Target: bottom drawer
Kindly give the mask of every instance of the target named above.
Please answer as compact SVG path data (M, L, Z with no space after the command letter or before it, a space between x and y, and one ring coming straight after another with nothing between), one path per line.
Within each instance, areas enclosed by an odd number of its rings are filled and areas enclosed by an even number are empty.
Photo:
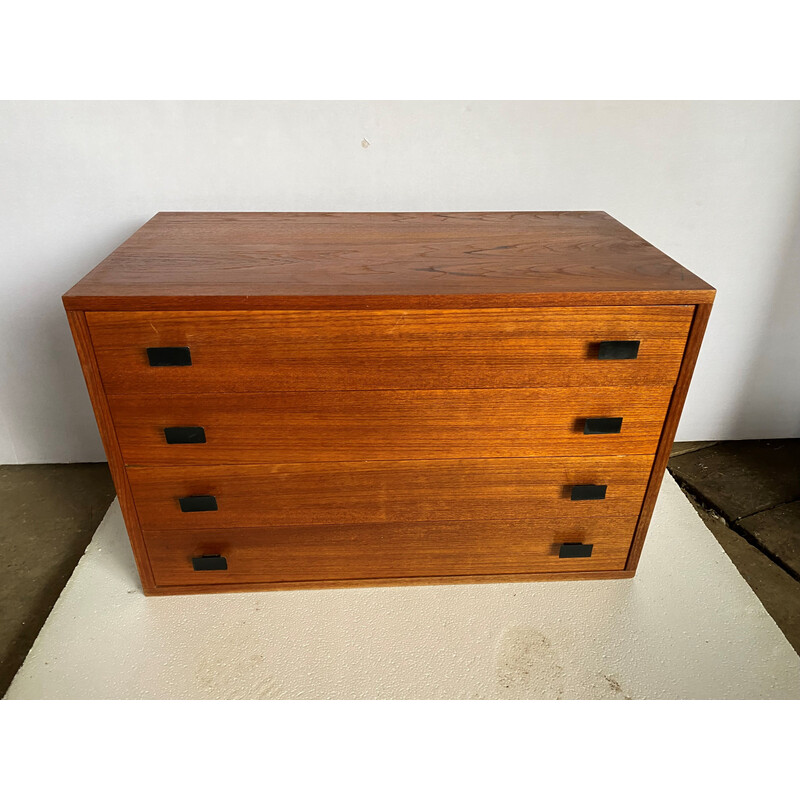
M548 519L533 521L467 521L276 527L201 531L167 531L146 533L146 543L157 586L162 586L350 580L553 572L573 572L623 570L637 519L629 517L604 517L575 522ZM592 545L590 556L585 554L588 548L564 548L565 542ZM204 556L221 556L221 559L207 559L193 563Z

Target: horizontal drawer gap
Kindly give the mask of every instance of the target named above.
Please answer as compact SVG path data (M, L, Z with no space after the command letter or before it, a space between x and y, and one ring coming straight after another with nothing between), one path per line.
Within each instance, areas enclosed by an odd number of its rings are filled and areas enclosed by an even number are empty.
M346 459L303 461L255 461L241 462L217 461L212 463L204 461L187 462L171 465L162 462L142 463L125 463L127 469L173 469L180 472L186 468L200 468L229 467L236 469L245 469L249 467L298 466L317 464L347 464L360 463L364 464L383 463L431 463L460 461L467 462L519 460L535 462L556 459L601 459L605 460L644 457L654 458L656 450L644 452L628 452L621 454L571 454L567 453L532 456L469 456L462 458L450 456L441 458L429 457L409 459L405 458Z
M313 388L274 390L267 392L241 391L220 391L216 390L207 392L197 391L179 395L183 397L199 397L239 396L269 394L278 395L298 393L309 394L343 393L350 394L392 393L403 394L410 394L428 392L489 391L514 391L582 388L622 390L628 390L645 387L652 390L661 390L675 386L675 380L661 383L621 384L605 383L599 384L583 383L578 387L561 384L541 384L529 386L513 385L488 385L407 388L400 389L372 388L353 389L341 388L332 389L324 388ZM140 398L162 394L162 392L129 392L119 393L109 392L105 395L110 398Z
M345 393L354 393L369 394L375 392L409 393L435 391L441 392L474 391L492 391L564 389L577 388L568 384L553 383L529 386L525 385L482 385L442 387L430 386L398 389L377 387L373 388L335 388L313 388L273 390L269 394L285 394L299 392L306 394ZM579 388L606 389L627 389L646 387L656 391L675 386L675 380L662 383L616 384L610 383L594 384L590 382L582 382ZM256 395L265 393L245 390L239 391L224 391L214 390L209 392L197 391L188 392L180 396L202 397ZM122 393L108 392L106 396L110 398L140 398L163 393L155 390L147 392L126 392Z
M487 461L499 461L512 460L536 462L558 460L580 461L600 459L604 462L629 459L641 459L654 456L654 452L649 452L602 455L577 455L568 453L547 455L529 456L481 456L429 458L407 459L378 459L392 464L403 463L416 464L422 462L438 463L443 462L465 463ZM238 469L259 468L277 466L304 466L310 463L345 464L375 463L375 460L354 459L324 461L320 462L294 461L281 460L283 461L221 462L213 464L204 463L195 465L170 465L146 463L142 464L126 464L125 466L132 469L156 468L160 470L169 470L182 471L184 467L201 466L205 468L224 467L230 466Z
M328 313L344 312L348 313L400 312L409 310L408 306L402 304L395 307L383 306L379 309L366 309L362 306L357 306L351 309L340 308L324 309L310 309L303 305L292 309L288 304L280 308L272 309L267 308L259 310L259 313L296 314L305 314L309 312ZM489 305L484 307L470 305L460 309L456 307L443 308L421 307L419 311L436 314L470 313L485 310L492 311L525 312L536 306L518 306L511 303L502 306ZM542 306L555 313L587 313L594 309L606 309L616 311L626 307L616 303L606 303L598 302L576 306L568 303ZM193 307L182 308L172 297L173 307L159 309L159 313L192 314L207 316L249 313L251 309L202 309L198 310ZM645 303L630 303L627 307L633 309L644 309L651 311L674 309L693 309L695 304L662 302L657 304ZM126 314L147 313L152 309L126 308L114 313ZM163 299L151 296L143 298L146 302ZM442 295L420 295L415 297L439 297ZM216 298L224 299L221 295Z
M389 525L424 524L431 522L431 519L409 518L401 521L395 520L382 522L334 523L330 522L250 526L234 525L214 527L204 530L188 525L184 528L164 529L143 529L144 536L169 538L189 533L213 538L214 533L224 534L229 531L253 532L258 531L285 531L292 528L323 528L340 529L345 526L349 528L376 529ZM456 517L445 519L436 518L435 523L444 524L466 522L479 524L484 522L488 528L495 523L523 523L540 524L547 517L539 517L535 519L524 517L494 517L490 519ZM582 515L580 520L573 523L576 528L591 520L604 520L637 521L639 516L633 517L629 514L603 513L599 512ZM625 531L619 535L630 537L630 531Z

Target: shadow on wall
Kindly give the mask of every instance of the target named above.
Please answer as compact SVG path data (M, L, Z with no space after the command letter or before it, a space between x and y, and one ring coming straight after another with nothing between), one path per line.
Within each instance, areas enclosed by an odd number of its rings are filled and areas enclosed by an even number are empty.
M782 258L782 267L774 285L768 320L762 331L751 363L742 369L741 394L731 428L742 432L738 439L769 438L777 430L786 431L785 438L800 437L800 192L789 220ZM774 357L774 353L784 353L780 361ZM786 342L795 344L787 349Z

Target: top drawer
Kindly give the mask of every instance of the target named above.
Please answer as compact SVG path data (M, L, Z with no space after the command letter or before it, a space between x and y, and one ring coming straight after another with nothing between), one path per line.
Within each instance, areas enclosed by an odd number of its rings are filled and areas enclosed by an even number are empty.
M693 314L694 306L652 306L648 307L358 311L129 312L88 312L86 316L104 387L108 394L211 393L307 390L506 388L548 386L670 385L675 382ZM185 348L177 355L191 364L154 366L149 361L148 348ZM601 343L619 341L639 344L616 348ZM153 353L155 361L169 361L170 352Z

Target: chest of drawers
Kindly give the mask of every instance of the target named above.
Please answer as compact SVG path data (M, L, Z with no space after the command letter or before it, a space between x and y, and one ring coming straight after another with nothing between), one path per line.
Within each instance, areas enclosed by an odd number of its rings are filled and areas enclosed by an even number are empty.
M364 585L631 577L637 564L714 295L711 287L603 212L380 214L159 213L63 297L145 593L156 594Z

